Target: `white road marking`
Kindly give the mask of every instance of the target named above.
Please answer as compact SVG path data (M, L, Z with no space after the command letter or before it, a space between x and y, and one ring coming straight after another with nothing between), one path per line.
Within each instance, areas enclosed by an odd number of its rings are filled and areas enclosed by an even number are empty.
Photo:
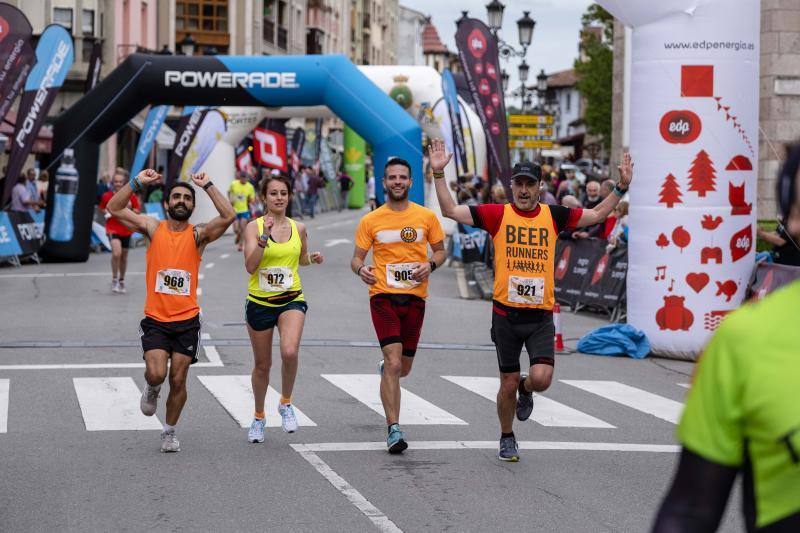
M233 375L211 376L197 376L200 381L242 428L250 427L253 417L253 395L250 375ZM280 398L280 394L270 386L267 392L265 403L266 425L270 427L281 427L281 418L277 411ZM298 426L317 426L314 422L294 405Z
M691 386L691 384L687 383L678 383L677 385L684 388L689 389Z
M198 276L198 280L203 280L204 278L204 273L199 273Z
M341 244L348 244L352 243L352 241L348 239L329 239L331 240L326 240L325 245L325 247L332 247Z
M69 277L82 277L105 276L110 276L109 272L89 272L67 273L43 273L21 274L0 274L0 278L46 278ZM135 272L127 271L126 276L144 275L144 272Z
M205 343L201 343L203 347L206 357L210 363L216 366L224 366L222 362L219 354L215 346ZM211 339L210 334L206 333L202 333L200 338L204 341L207 341ZM197 366L198 363L192 366Z
M347 220L341 221L324 225L322 225L311 229L320 230L326 230L332 228L338 227L344 225L352 225L357 223L357 219L349 219Z
M405 389L401 388L401 404L399 420L401 425L468 425L466 422ZM376 374L323 374L322 377L352 396L371 409L382 416L385 415L380 398L380 376Z
M525 450L597 451L622 452L669 453L679 453L681 448L679 445L668 445L625 443L542 441L518 441L519 448ZM386 444L382 442L345 442L335 443L292 444L293 449L311 452L381 451L386 452ZM482 449L497 450L499 441L413 441L409 442L409 451L422 450L443 450Z
M229 253L225 253L220 256L221 259L228 259L226 258L230 257L230 255Z
M683 404L679 402L630 386L614 381L574 380L560 380L560 381L607 399L654 416L672 423L677 423L683 409Z
M542 396L534 394L534 408L530 419L544 426L557 427L615 428L615 426L568 406ZM449 381L496 403L496 398L500 382L499 378L493 377L453 376L441 376Z
M63 364L18 364L0 365L0 371L9 370L70 370L93 369L120 369L145 368L145 364L143 363L85 363ZM217 368L225 365L220 362L199 362L191 366L194 368Z
M379 531L386 533L402 533L401 529L343 478L336 473L331 467L312 451L308 450L304 444L290 444L293 448L327 480L337 490L346 497L349 502L353 505L377 527Z
M215 263L211 262L206 265L206 268L209 269L213 268L215 265Z
M77 396L87 431L134 430L159 430L163 427L157 417L147 417L140 410L140 401L141 393L131 377L106 377L102 378L73 378L74 386Z
M10 379L0 379L0 433L7 433L9 396L10 386Z

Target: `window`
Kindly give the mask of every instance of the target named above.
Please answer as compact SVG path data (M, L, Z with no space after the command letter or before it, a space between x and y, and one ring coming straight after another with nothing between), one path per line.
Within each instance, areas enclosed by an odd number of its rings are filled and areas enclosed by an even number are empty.
M83 9L82 14L82 31L83 35L88 35L93 36L95 33L95 18L94 10Z
M568 113L570 111L571 107L571 92L567 92L566 94L565 109Z
M73 10L69 8L54 8L53 13L53 21L55 24L59 24L63 26L71 32L73 27Z
M91 59L92 54L95 41L93 39L85 38L82 41L81 59L85 63L89 63Z
M228 0L176 0L176 30L189 32L196 31L228 33L227 13ZM270 8L265 4L264 10L265 16Z

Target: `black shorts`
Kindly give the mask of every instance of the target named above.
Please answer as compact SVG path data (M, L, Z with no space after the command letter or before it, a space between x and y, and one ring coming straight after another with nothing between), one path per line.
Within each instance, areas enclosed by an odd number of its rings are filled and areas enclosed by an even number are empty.
M370 299L370 307L373 324L381 347L396 343L402 344L402 356L414 357L417 349L423 323L425 311L425 300L417 296L406 294L377 294Z
M130 242L131 236L122 236L118 234L113 233L109 233L108 236L109 240L113 240L115 239L120 241L122 249L130 249Z
M284 312L292 310L298 310L306 314L308 307L305 301L293 301L281 306L267 306L256 303L250 300L246 300L245 313L246 322L254 331L262 331L273 328L277 323L280 315Z
M551 312L535 310L516 310L495 304L492 317L491 340L495 343L500 373L511 373L520 372L520 355L524 344L529 356L530 365L541 364L554 365L554 343L555 329Z
M157 349L164 350L171 355L175 353L191 357L191 364L197 363L201 342L201 325L200 314L194 317L183 321L167 322L158 321L150 317L145 317L140 324L140 334L143 352Z

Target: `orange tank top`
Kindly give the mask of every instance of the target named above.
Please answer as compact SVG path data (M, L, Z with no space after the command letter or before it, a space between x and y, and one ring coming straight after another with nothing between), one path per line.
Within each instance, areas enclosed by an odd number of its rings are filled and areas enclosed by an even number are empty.
M557 233L550 209L546 204L540 204L540 213L532 218L520 216L513 209L510 203L504 209L502 220L493 238L494 245L495 277L493 299L506 306L517 308L552 310L555 301L554 294L554 260L556 247Z
M190 224L181 232L170 231L167 221L161 221L153 236L146 255L146 282L147 292L144 312L146 316L161 322L173 322L185 320L195 317L200 310L197 300L197 288L198 274L201 257L196 245L193 230L194 226Z

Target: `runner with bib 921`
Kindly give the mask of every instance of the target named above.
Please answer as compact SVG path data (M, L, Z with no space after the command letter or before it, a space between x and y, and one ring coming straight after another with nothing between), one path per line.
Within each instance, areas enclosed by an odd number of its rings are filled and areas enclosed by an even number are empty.
M437 195L443 215L460 223L484 229L491 235L494 245L494 282L492 323L490 334L496 348L500 374L500 388L497 398L497 409L501 430L498 458L504 461L519 461L518 446L512 429L515 407L517 418L522 421L529 419L533 409L533 392L541 392L550 387L554 366L554 328L552 314L554 303L554 271L556 240L559 232L593 225L604 221L625 194L632 179L633 164L629 154L624 153L619 168L620 179L613 192L594 209L574 209L540 203L541 168L537 163L523 162L514 166L511 178L512 204L455 205L444 178L444 169L451 158L441 139L434 139L429 148L430 165L433 171ZM520 374L520 357L523 344L529 356L530 367L528 374Z
M272 342L275 325L280 333L281 370L282 384L278 412L281 417L283 430L288 433L296 432L298 425L291 399L298 367L299 346L307 309L298 267L323 263L322 252L308 253L306 226L286 216L286 210L292 200L291 183L287 177L271 175L262 180L261 193L267 213L246 225L244 236L244 254L246 271L250 274L245 311L246 323L254 354L254 366L251 377L255 407L254 418L248 433L248 442L263 443L266 419L265 402L272 359Z
M219 214L206 224L191 225L188 221L196 204L194 187L189 182L175 181L163 199L169 218L164 221L136 213L127 206L133 193L159 180L161 176L152 169L143 171L117 192L108 203L107 208L112 215L128 227L147 236L150 242L146 256L146 287L145 316L140 325L141 343L146 366L145 377L146 383L139 406L146 416L152 416L156 411L160 388L167 376L169 359L169 374L170 392L167 400L165 424L161 436L161 452L179 452L181 447L174 430L187 397L186 382L189 366L197 361L197 354L200 348L200 310L197 299L197 288L199 265L206 245L218 239L227 229L235 218L234 210L229 202L204 173L191 175L192 183L206 191Z
M389 453L402 453L407 447L399 422L401 393L399 380L410 373L422 328L429 275L445 261L444 233L437 217L432 211L408 200L408 192L412 184L410 164L399 158L389 158L384 169L383 185L387 193L387 203L362 218L356 230L354 255L351 261L351 270L369 286L371 316L383 354L380 364L380 393L388 427L387 446ZM365 263L366 254L372 248L374 265ZM427 250L429 243L433 253L429 259Z

